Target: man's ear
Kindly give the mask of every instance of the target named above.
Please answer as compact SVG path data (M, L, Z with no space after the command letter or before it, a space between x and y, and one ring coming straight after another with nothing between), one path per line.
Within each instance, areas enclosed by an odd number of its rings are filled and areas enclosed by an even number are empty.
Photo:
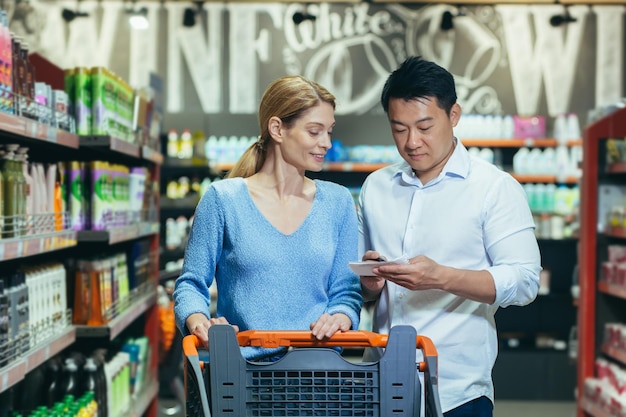
M456 127L460 119L461 113L462 113L461 108L461 106L457 103L455 103L451 108L450 113L450 117L451 123L453 127Z
M271 136L276 142L281 143L283 138L282 137L283 131L282 120L278 117L274 116L269 119L268 125L268 129Z

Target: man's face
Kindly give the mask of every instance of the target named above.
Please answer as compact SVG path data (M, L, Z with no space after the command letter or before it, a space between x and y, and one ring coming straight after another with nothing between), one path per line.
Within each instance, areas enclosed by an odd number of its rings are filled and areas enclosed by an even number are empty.
M417 177L425 184L437 176L453 152L454 146L453 128L457 125L461 112L460 106L455 103L452 108L449 115L437 105L436 97L429 98L417 98L408 101L400 98L393 98L389 100L388 116L394 141L401 156L413 169Z

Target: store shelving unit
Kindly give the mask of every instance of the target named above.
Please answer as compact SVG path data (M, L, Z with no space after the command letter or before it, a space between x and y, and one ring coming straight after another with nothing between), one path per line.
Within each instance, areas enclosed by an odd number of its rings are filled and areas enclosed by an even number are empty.
M12 360L0 370L0 393L4 392L23 380L27 374L45 363L50 359L83 338L102 337L112 340L143 315L144 335L148 336L152 351L158 352L158 313L156 305L156 285L158 281L159 226L157 212L153 220L105 231L79 231L65 230L0 240L0 262L15 261L24 257L30 257L29 262L37 262L38 257L63 249L68 251L66 256L73 257L74 251L88 253L92 250L138 239L149 239L150 243L152 277L150 281L133 293L123 311L104 325L95 327L68 325L54 335ZM91 160L96 157L114 162L135 163L148 166L154 180L158 183L163 156L159 152L146 147L139 147L111 137L80 137L25 118L0 113L0 139L5 143L23 143L37 155L52 151L49 162L72 158ZM131 408L126 415L130 417L145 415L156 416L158 387L157 374L158 355L153 354L149 369L150 376L147 380L147 386L134 398Z
M162 174L163 180L161 186L160 208L161 228L161 246L160 281L164 282L168 280L177 278L180 273L180 269L174 270L165 270L165 266L168 261L176 260L184 256L184 247L169 249L165 246L166 240L166 233L165 222L168 217L175 218L182 215L188 218L192 216L199 201L199 195L193 192L181 198L167 198L166 193L167 184L171 180L175 180L182 176L186 176L191 179L191 177L195 176L201 179L207 177L214 179L220 176L220 172L210 165L206 158L185 158L165 157L162 166ZM162 137L162 148L166 148L166 143L167 137Z
M522 308L513 307L498 310L496 317L499 332L520 342L518 348L508 348L506 342L502 343L501 350L494 371L494 380L498 390L498 398L516 400L572 400L574 391L576 370L566 350L535 347L536 337L548 336L565 342L576 319L576 307L571 295L572 275L577 262L576 248L579 240L574 237L560 240L538 239L542 256L543 266L551 271L550 295L539 295L534 302ZM325 164L324 171L317 173L306 173L311 177L334 181L350 187L359 187L368 174L389 164L341 162ZM461 141L467 147L500 148L504 169L509 170L512 166L513 154L521 147L557 147L557 139L543 139L466 139ZM561 181L555 176L511 174L520 182L565 184L570 185L578 184L579 178L571 177ZM232 168L232 164L214 164L216 170L226 171ZM567 146L581 146L582 140L568 141ZM532 380L533 384L520 384L520 380L525 381ZM512 382L510 375L518 375Z
M577 385L579 394L577 412L578 417L588 415L598 417L613 415L585 396L584 384L587 379L595 376L595 360L601 356L626 368L626 352L602 346L603 325L609 321L626 323L626 289L600 282L600 263L606 259L607 245L613 242L626 245L624 230L608 228L598 231L599 217L600 185L619 186L625 184L626 174L626 164L622 163L607 166L606 153L606 140L611 139L621 139L626 137L626 109L622 108L607 116L588 125L584 130L584 148L583 175L581 189L581 227L579 257L580 271L579 279L580 291L578 318L578 370Z
M3 392L24 379L27 374L42 364L55 355L74 343L76 339L76 331L74 326L67 326L64 330L26 352L24 356L19 358L4 368L0 370L0 392Z

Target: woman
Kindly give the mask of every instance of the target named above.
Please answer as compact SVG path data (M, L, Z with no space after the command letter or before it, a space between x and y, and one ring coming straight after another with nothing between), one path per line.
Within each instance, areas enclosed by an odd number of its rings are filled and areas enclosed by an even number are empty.
M355 207L350 192L344 187L331 182L308 179L304 171L321 171L324 157L331 146L331 133L334 126L335 97L322 86L301 76L285 76L271 83L262 96L259 112L261 136L242 156L226 179L213 183L203 196L196 209L181 276L177 280L174 295L177 324L184 334L195 334L206 344L208 340L208 328L214 324L231 324L241 330L297 330L310 329L316 339L323 340L338 332L357 328L362 301L359 278L350 271L347 263L357 258L357 224ZM217 285L217 317L209 318L209 288L215 277ZM243 352L245 358L256 359L276 351L247 347Z

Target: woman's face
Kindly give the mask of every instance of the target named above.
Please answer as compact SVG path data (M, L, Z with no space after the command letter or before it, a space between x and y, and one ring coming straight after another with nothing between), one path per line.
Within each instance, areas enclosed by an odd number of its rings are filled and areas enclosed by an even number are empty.
M282 139L279 144L284 160L300 170L311 171L318 171L322 170L325 156L327 152L331 147L331 136L333 128L335 124L334 110L331 104L322 101L321 103L305 112L288 127L282 125L280 129Z

